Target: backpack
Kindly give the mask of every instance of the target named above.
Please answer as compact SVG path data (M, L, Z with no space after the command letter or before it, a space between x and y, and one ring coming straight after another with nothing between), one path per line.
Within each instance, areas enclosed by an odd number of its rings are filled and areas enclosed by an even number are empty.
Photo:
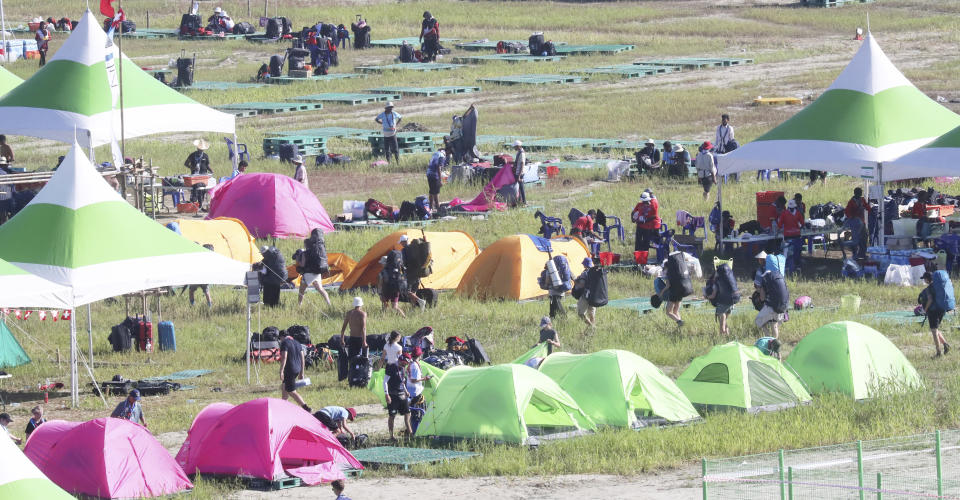
M309 327L301 325L293 325L287 328L286 333L299 343L303 345L313 345L311 338L310 339Z
M181 20L179 33L182 35L193 35L201 28L201 19L199 15L183 14Z
M763 286L766 296L765 305L770 306L776 313L781 314L787 312L789 299L789 295L784 278L778 271L768 271L763 274L762 280Z
M556 267L562 283L561 284L558 290L568 291L572 289L573 282L572 284L573 277L566 257L562 255L557 255L552 259Z
M269 75L272 77L278 77L282 76L284 62L282 57L278 55L274 55L270 57L269 64Z
M528 47L531 55L540 55L542 52L542 46L544 43L544 37L542 33L538 33L530 36L528 40Z
M552 41L546 41L541 47L541 53L547 56L556 56L557 54L555 47Z
M271 284L275 286L281 286L288 278L285 259L276 247L270 247L263 255L262 265L268 270L263 274L261 279L264 284Z
M485 364L489 365L491 362L489 357L480 343L476 339L470 338L467 342L468 352L472 355L473 364Z
M327 254L322 230L318 229L312 230L310 238L305 240L304 265L305 272L316 274L326 274L329 270Z
M399 58L401 63L410 63L414 62L414 49L412 45L406 44L402 44L400 50L400 54Z
M245 22L240 22L235 25L233 29L233 34L252 34L256 32L254 26L249 23Z
M420 195L416 198L414 203L415 205L417 218L421 220L426 220L430 219L429 202L428 197Z
M277 327L270 326L265 328L261 334L254 333L251 340L260 341L279 341L280 331Z
M136 25L134 21L130 20L121 21L120 29L121 33L128 33L136 31Z
M574 280L573 288L571 290L571 295L576 299L580 299L583 295L586 289L587 279L588 278L582 274Z
M398 290L402 290L406 288L406 283L402 253L398 250L391 250L387 255L387 260L382 271L383 279L384 283Z
M313 73L315 76L320 75L327 75L329 72L329 63L325 59L321 59L316 67L314 68ZM322 156L325 156L319 154L318 159Z
M416 205L409 201L403 201L400 206L397 216L397 221L408 221L416 219Z
M430 243L422 239L414 239L408 244L407 251L409 262L405 261L405 265L409 271L416 269L418 278L429 277L432 273L432 256Z
M262 64L257 73L256 77L256 81L263 81L268 76L270 76L270 72L268 64Z
M348 382L350 387L366 388L372 376L373 367L370 358L364 354L359 356L355 356L349 360L348 377Z
M950 312L956 308L953 285L946 271L942 270L938 270L932 274L932 292L934 296L934 302L938 308L945 312Z
M687 266L682 252L674 252L668 256L666 264L667 279L672 289L680 289L680 295L684 297L691 295L693 293L693 289L688 267Z
M765 231L757 220L750 220L740 225L738 229L738 233L749 233L753 235L757 235Z
M281 34L281 21L276 18L272 18L267 20L266 27L266 38L271 39L275 39L280 38Z
M587 271L586 284L586 297L590 306L595 307L604 307L608 302L608 289L607 270L602 267L592 267Z
M728 264L721 264L716 271L716 282L717 292L716 299L718 303L727 304L736 304L740 302L741 297L735 277L732 270Z

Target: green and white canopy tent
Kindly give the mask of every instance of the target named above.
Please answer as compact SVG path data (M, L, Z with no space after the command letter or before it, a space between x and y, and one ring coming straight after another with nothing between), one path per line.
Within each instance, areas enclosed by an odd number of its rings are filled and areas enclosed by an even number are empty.
M4 260L0 259L0 307L8 308L13 307L48 307L64 309L69 307L69 289L63 286L27 272L15 266Z
M4 95L19 85L23 80L6 69L0 66L0 96Z
M151 288L197 283L241 285L249 266L210 251L171 231L141 213L112 189L86 158L75 141L73 146L48 183L25 208L0 228L0 256L18 267L68 288L67 306L72 308L110 297ZM75 405L77 401L77 364L75 315L71 315L71 387Z
M891 181L927 177L955 177L960 176L960 126L935 139L936 140L903 156L898 159L883 165L883 181Z
M0 469L0 500L16 500L29 498L39 500L74 500L74 497L59 487L48 478L28 459L12 441L4 435L4 439L0 439L0 461L3 465Z
M77 140L84 148L110 144L114 136L120 137L120 109L115 109L113 95L109 85L106 58L107 37L94 15L87 9L76 29L47 63L24 83L0 98L0 133L29 136L71 143ZM235 134L235 116L209 108L164 85L142 70L128 58L123 55L120 81L123 93L123 134L126 139L160 133L202 131ZM115 57L119 52L112 45Z
M926 144L960 124L959 116L923 94L897 69L880 48L869 32L856 55L826 91L815 101L789 119L760 137L734 151L719 157L718 172L722 175L754 170L795 168L820 170L860 177L864 174L863 166L871 170L880 163L893 160ZM873 175L869 175L878 182L888 180L888 176Z

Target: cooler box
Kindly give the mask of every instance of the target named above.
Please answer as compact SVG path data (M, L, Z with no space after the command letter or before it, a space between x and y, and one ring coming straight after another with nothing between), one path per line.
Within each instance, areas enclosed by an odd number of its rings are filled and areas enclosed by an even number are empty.
M169 321L161 321L158 326L158 333L159 351L176 351L176 341L174 324Z
M779 197L784 195L784 192L778 191L765 191L756 193L757 213L757 220L762 227L766 229L771 229L771 222L777 218L777 213L774 203Z
M183 182L185 187L190 187L196 184L204 183L209 185L212 177L211 175L193 175L189 176L183 176Z

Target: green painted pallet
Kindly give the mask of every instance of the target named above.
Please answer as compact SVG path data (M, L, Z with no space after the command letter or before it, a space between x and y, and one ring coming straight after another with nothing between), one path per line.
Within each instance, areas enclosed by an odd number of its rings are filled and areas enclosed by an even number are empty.
M139 29L136 31L119 34L115 32L115 35L122 36L123 38L138 39L158 39L174 37L178 36L179 33L177 29Z
M299 130L295 131L288 131L270 132L266 134L267 138L290 136L308 136L326 139L333 138L365 138L376 131L368 129L361 129L341 127L325 127L323 128Z
M638 61L633 64L644 65L673 66L685 69L700 69L708 67L723 67L753 63L753 59L741 58L672 58L670 59L661 59Z
M236 110L252 110L262 114L275 114L292 112L307 111L316 109L316 103L310 104L299 103L267 102L242 102L217 106L216 108L223 111Z
M555 166L561 169L583 169L606 168L606 163L610 161L610 159L596 159L594 160L575 160L553 161L545 161L541 162L542 166Z
M597 74L601 75L606 74L620 76L624 78L636 78L655 75L659 73L656 69L636 65L627 64L623 65L581 69L571 71L570 74Z
M561 55L551 56L537 56L526 54L496 54L492 55L475 55L461 56L453 58L453 63L466 64L473 64L491 62L508 62L512 63L527 62L553 62L563 60L565 57Z
M372 40L369 44L375 47L400 47L404 41L411 45L419 45L420 43L418 37L402 37L398 38L377 40ZM461 39L455 38L441 38L438 40L442 43L446 42L457 42Z
M611 140L609 139L585 138L545 138L523 142L523 148L529 151L541 151L549 149L572 148L591 148L595 146L602 145Z
M495 50L499 41L481 40L476 41L456 43L455 47L462 50L472 51ZM526 47L527 41L510 40L505 40L506 43L520 43L525 45Z
M578 83L582 82L585 78L577 76L563 75L535 74L528 74L526 75L513 75L500 77L484 78L479 79L478 81L506 85L531 84L535 85L550 84L555 84Z
M506 145L511 144L516 140L527 141L537 139L531 136L485 135L478 135L476 138L476 144L487 144Z
M434 87L382 87L371 89L367 89L366 92L377 93L407 95L431 97L443 94L461 94L477 92L481 91L481 87L475 86L438 86Z
M237 89L258 88L266 86L261 83L247 83L223 81L194 81L191 86L183 88L178 88L178 90L216 90L220 91Z
M312 81L326 81L342 79L359 78L365 77L364 75L355 73L330 73L332 74L310 76L301 78L299 77L281 76L277 77L267 77L266 82L270 84L287 84Z
M392 465L399 466L406 470L412 465L437 463L455 459L463 459L481 456L481 453L441 449L410 448L402 447L383 446L356 450L351 452L357 460L364 464L372 466Z
M612 139L601 145L595 146L593 149L598 152L608 152L612 150L638 150L643 148L645 141L639 141L619 139ZM676 140L668 139L662 140L654 139L654 142L659 149L665 140L669 140L672 145L681 145L689 151L697 149L702 143L701 141L687 140Z
M355 67L354 69L362 73L382 73L388 71L400 71L404 70L425 72L458 69L464 66L460 64L432 63L397 63L384 65Z
M223 34L225 35L206 35L202 36L190 35L179 35L179 39L183 41L221 41L240 40L244 39L246 35Z
M389 229L394 230L400 228L420 227L434 223L437 220L429 219L427 220L421 220L401 222L393 222L381 220L356 221L352 222L333 222L333 226L337 230L380 229Z
M395 99L400 99L401 96L397 94L376 94L354 93L322 93L318 94L313 94L288 98L289 100L315 102L319 101L324 102L331 102L352 105L358 105L378 102L382 102Z
M231 114L238 118L245 118L257 116L260 114L258 111L249 109L221 109L221 111Z
M300 478L296 477L287 477L275 480L269 480L261 478L246 478L247 488L265 491L272 491L293 488L301 486L302 483Z
M563 45L555 46L556 53L559 55L575 55L598 54L605 54L603 55L616 54L625 51L633 50L636 46L625 44L609 44L605 45Z
M245 35L245 38L248 42L265 44L268 43L276 43L287 40L281 38L269 38L264 34L253 34L251 35Z

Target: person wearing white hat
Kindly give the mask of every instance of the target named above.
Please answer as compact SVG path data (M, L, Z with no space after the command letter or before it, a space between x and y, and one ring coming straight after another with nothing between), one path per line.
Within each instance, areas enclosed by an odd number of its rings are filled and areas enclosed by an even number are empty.
M190 175L213 175L209 157L205 151L209 148L209 144L204 138L200 138L193 141L196 150L190 154L184 162L184 166L190 171ZM206 191L206 183L194 183L191 190L191 202L197 203L202 206Z
M768 254L763 250L762 250L754 256L757 262L757 268L754 277L755 277L754 282L755 287L759 288L761 283L761 275L765 272L766 268L766 261Z
M518 203L525 206L526 202L523 178L523 174L525 167L525 152L522 146L522 141L518 140L514 140L513 146L516 152L513 165L513 171L518 187L519 196L518 199Z
M661 219L659 215L659 207L649 192L645 191L640 195L640 200L631 214L631 220L636 224L635 251L645 252L649 252L650 246L650 242L656 240L661 227Z
M402 115L394 111L394 102L388 101L385 105L384 111L375 118L375 122L382 125L382 131L384 143L384 153L388 162L390 157L390 152L393 151L395 160L399 162L399 155L397 139L396 135L398 126L402 119Z
M363 309L363 299L360 297L353 297L352 308L346 312L341 329L340 338L340 343L349 359L355 356L361 355L363 349L367 348L366 333L366 328L367 314ZM349 337L345 339L344 333L349 327Z
M673 147L672 161L673 161L672 169L670 173L674 176L678 177L685 178L689 175L689 168L692 164L691 154L680 144L675 144Z
M640 172L658 169L661 163L661 152L656 148L655 143L652 139L647 139L644 144L644 147L639 151L635 152L635 156L637 163L637 167Z
M297 154L291 160L295 167L295 172L293 178L298 182L299 182L309 189L309 183L306 169L304 165L304 161L301 155Z

